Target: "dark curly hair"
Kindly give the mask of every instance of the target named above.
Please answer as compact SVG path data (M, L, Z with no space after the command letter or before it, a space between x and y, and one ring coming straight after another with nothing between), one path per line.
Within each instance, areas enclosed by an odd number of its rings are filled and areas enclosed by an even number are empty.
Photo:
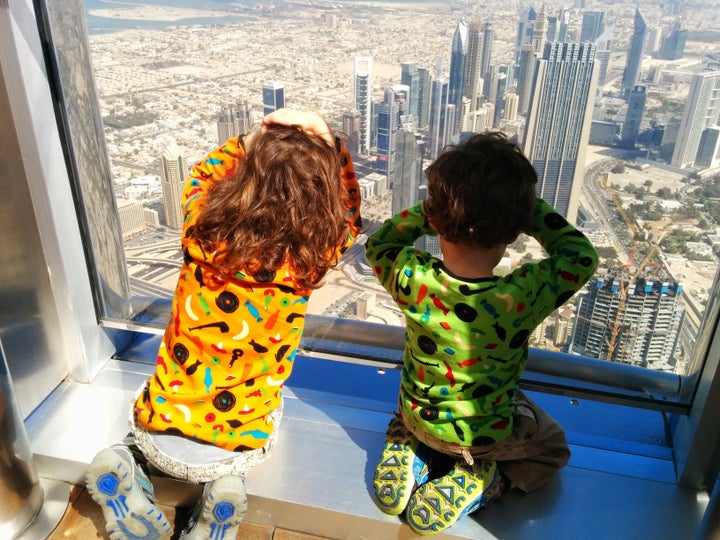
M424 205L426 214L439 234L450 242L475 244L487 248L512 242L520 232L530 232L536 196L537 173L518 145L499 132L487 132L472 136L463 143L447 147L427 169L428 195Z
M296 285L302 288L316 288L328 270L337 263L337 248L347 237L349 231L346 219L346 203L341 185L340 157L337 150L321 137L305 133L298 127L268 125L264 131L255 134L234 176L214 184L207 194L207 201L197 220L192 235L206 252L214 252L214 262L228 275L240 270L251 274L271 273L279 269L287 260L292 268Z

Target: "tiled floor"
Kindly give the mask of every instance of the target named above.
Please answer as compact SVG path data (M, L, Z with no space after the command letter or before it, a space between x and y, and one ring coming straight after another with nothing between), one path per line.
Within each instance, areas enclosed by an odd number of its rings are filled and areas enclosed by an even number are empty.
M75 540L108 539L100 508L92 499L84 487L74 486L71 491L68 507L61 521L47 540L63 540L70 539ZM328 540L324 538L286 530L274 528L270 526L243 522L240 526L237 537L238 540ZM176 540L184 524L181 516L176 516L175 507L161 506L166 516L171 523L175 522L177 532L166 540Z

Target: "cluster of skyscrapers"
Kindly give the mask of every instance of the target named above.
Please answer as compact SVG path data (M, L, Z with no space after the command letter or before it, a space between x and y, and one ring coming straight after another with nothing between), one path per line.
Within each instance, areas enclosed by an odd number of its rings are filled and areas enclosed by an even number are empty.
M512 57L501 60L493 55L494 30L491 22L475 19L458 21L450 42L450 65L438 58L432 69L410 61L400 64L400 82L381 89L373 87L373 56L358 56L354 60L351 104L341 118L329 119L342 132L355 159L371 167L372 173L360 179L365 195L376 195L391 189L393 214L424 197L424 169L446 146L476 132L497 128L517 138L538 174L537 193L574 223L579 211L586 148L597 125L594 105L606 85L614 29L606 27L603 11L584 11L581 23L570 30L571 11L563 8L555 15L529 8L520 15ZM616 276L596 278L580 302L575 327L567 343L582 354L626 362L644 358L647 365L672 357L682 319L681 285L637 282ZM695 73L671 161L677 167L710 167L719 165L720 70ZM642 80L642 62L648 46L649 28L640 11L636 9L618 94L626 103L626 116L614 143L633 150L643 127L648 91ZM161 177L167 227L180 228L178 204L187 165L170 146L163 156ZM223 105L217 123L219 142L250 129L255 116L248 102ZM671 60L682 56L688 32L675 23L658 39L657 56ZM285 87L275 80L262 86L263 115L285 105ZM624 336L637 335L632 341L623 338L623 345L609 350L610 337L616 337L621 320ZM437 246L423 244L423 248L437 251Z

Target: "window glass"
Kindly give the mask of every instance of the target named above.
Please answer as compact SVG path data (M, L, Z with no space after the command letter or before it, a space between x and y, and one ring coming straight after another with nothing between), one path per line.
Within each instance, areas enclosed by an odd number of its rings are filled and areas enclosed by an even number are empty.
M468 132L498 129L521 142L541 178L541 193L589 236L602 256L599 271L579 294L551 315L531 336L531 346L686 376L717 270L720 177L715 174L719 159L720 68L715 57L706 53L718 39L694 12L679 13L677 3L639 9L640 23L634 5L605 5L603 18L591 20L581 9L499 6L477 10L472 3L429 1L290 2L147 0L141 4L85 0L83 5L122 238L132 311L127 318L163 328L181 262L179 195L189 167L228 138L253 128L267 111L280 106L318 110L351 149L364 197L363 212L366 233L372 232L385 218L424 197L424 169L445 144L456 142ZM405 322L391 298L381 289L363 256L364 235L311 298L309 314L400 326ZM541 246L523 235L508 248L496 271L501 275L544 255ZM420 246L440 256L437 241Z

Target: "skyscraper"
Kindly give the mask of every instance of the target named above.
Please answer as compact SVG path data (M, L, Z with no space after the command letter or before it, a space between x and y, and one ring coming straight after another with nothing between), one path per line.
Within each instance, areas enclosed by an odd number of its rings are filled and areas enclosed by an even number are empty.
M465 21L461 19L454 32L452 43L451 54L449 80L449 103L455 106L456 116L454 124L459 127L461 119L462 103L465 73L468 51L468 30Z
M430 114L430 104L432 92L432 75L431 71L425 68L418 68L420 89L418 97L419 104L418 105L418 127L422 129L426 128L429 124Z
M704 130L708 127L717 126L720 120L720 70L695 74L692 80L671 162L674 166L682 168L695 164L701 137Z
M419 136L406 128L401 128L396 133L396 148L394 172L390 186L392 190L392 216L413 205L419 200L419 188L424 178L422 150Z
M647 94L646 93L646 87L643 85L636 85L633 89L628 100L627 111L623 125L621 134L621 138L623 147L630 149L634 148L640 129L645 107Z
M720 126L706 127L702 133L699 144L696 160L696 166L704 168L716 168L720 167Z
M235 105L223 105L217 121L218 139L218 144L222 144L230 138L249 131L253 122L251 109L247 100L241 100Z
M354 65L354 105L360 116L360 141L361 153L368 155L371 142L372 116L372 57L356 57Z
M580 33L580 41L594 42L604 31L604 12L598 11L587 11L583 13L581 30Z
M533 39L533 33L535 20L537 19L537 14L534 8L530 5L521 15L517 27L517 31L514 49L514 63L518 62L521 47L526 44L532 43Z
M601 94L607 78L608 69L611 56L611 48L614 37L614 27L609 27L595 40L596 48L596 59L600 66L599 71L597 87L597 93Z
M623 73L621 85L621 91L623 99L627 100L632 90L639 80L644 47L647 34L648 27L639 10L636 7L634 19L634 28L628 51L626 63Z
M343 133L345 134L346 138L345 144L352 156L355 157L360 153L360 114L356 111L343 113Z
M408 105L409 87L405 85L397 85L385 88L383 101L377 105L377 148L376 171L386 174L391 185L394 171L397 133L401 125L401 117L406 114Z
M268 82L263 85L262 94L263 92L263 115L267 115L276 110L285 107L285 99L284 84L277 82Z
M528 109L532 90L532 83L537 56L532 45L527 44L522 47L520 54L517 75L517 92L519 100L518 109L518 113L525 115Z
M543 57L537 61L536 73L525 132L524 143L525 152L538 174L537 193L552 205L571 222L575 223L585 163L585 153L591 125L598 68L595 59L595 46L587 43L547 43Z
M183 225L183 219L181 205L185 179L188 171L186 158L181 154L174 140L169 140L165 144L161 158L161 186L167 227L175 229L181 229Z
M662 40L659 55L661 59L668 60L676 60L683 57L688 34L688 30L684 29L681 29L681 24L679 20L676 20L671 26L667 33Z
M545 12L545 6L543 5L533 25L532 42L534 51L539 55L543 53L546 41L547 41L547 32L548 24Z
M481 75L483 79L483 84L482 95L486 98L489 96L490 82L492 67L492 47L494 39L494 30L491 22L486 22L483 26L483 35L482 56L480 70Z
M617 277L595 277L588 283L587 292L580 297L576 320L570 347L571 352L590 357L660 369L668 367L668 359L672 362L684 316L684 305L682 301L682 286L676 282L647 278L639 278L633 282Z
M442 76L442 60L439 59L436 66L436 73L432 85L432 92L430 106L429 135L428 133L429 145L430 159L435 159L446 143L449 138L452 134L448 132L449 116L449 83L448 79Z
M480 87L482 82L482 72L481 72L483 53L483 33L479 18L471 21L468 26L468 43L463 95L470 99L470 107L469 112L475 111L479 104L479 99L482 94L482 88Z
M415 118L416 121L419 121L420 102L419 100L421 88L420 87L420 74L417 65L414 63L403 63L401 66L401 84L405 85L409 88L408 113Z

